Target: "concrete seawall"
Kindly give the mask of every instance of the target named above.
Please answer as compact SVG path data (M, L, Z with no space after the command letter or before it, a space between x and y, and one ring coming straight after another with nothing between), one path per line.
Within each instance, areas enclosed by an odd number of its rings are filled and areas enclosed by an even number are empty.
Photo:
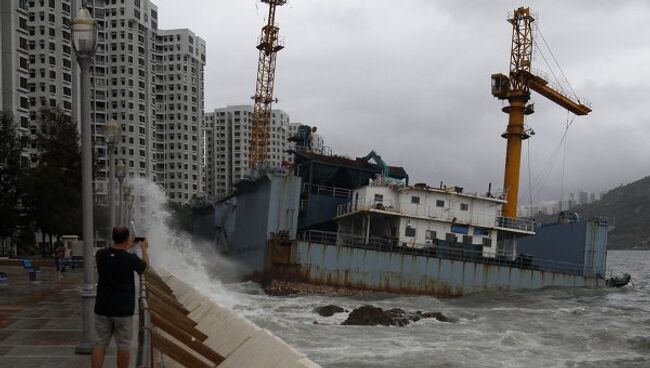
M188 284L179 279L161 267L157 267L156 272L171 289L178 300L190 313L188 317L197 323L196 329L209 336L203 343L226 359L217 367L222 368L312 368L320 366L267 330L259 327L227 308L212 301ZM181 367L178 363L165 357L164 362L165 367Z

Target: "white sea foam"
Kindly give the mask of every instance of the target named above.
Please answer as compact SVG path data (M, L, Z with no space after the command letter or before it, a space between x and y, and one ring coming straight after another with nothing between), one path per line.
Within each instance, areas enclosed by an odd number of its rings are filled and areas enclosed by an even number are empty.
M169 228L169 222L172 216L166 207L167 200L161 188L153 182L143 179L133 179L130 183L134 188L136 195L133 211L133 227L138 236L146 236L150 245L150 257L153 265L161 265L178 277L220 304L228 306L232 306L242 302L241 295L228 289L215 275L226 273L236 273L238 266L218 255L217 251L208 243L193 242L191 235Z

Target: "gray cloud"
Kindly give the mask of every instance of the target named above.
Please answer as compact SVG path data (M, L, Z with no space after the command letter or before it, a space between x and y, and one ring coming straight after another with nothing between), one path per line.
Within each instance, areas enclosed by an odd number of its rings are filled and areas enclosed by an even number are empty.
M293 120L316 125L336 152L358 157L375 148L389 163L405 165L414 180L437 184L440 180L478 191L486 190L488 181L500 188L502 182L505 141L500 137L508 118L500 110L502 103L489 94L489 75L495 72L507 72L511 31L505 18L521 1L411 1L363 0L332 1L300 0L279 9L278 19L287 47L279 54L276 88L280 108L291 114ZM559 198L562 182L562 161L566 162L564 180L565 192L581 189L594 191L603 190L650 174L650 123L646 106L650 100L650 1L560 1L532 1L528 4L538 13L538 25L579 95L593 102L594 111L589 117L577 117L567 134L566 160L560 152L545 180L533 183L535 200ZM157 0L161 28L189 27L208 41L206 109L249 102L254 89L257 52L254 48L267 8L253 0ZM530 141L532 179L548 164L565 130L567 111L535 95L537 112L526 120L538 133ZM521 196L528 196L527 148L524 144ZM549 71L542 58L537 56L534 68ZM553 61L548 51L544 51L548 61Z

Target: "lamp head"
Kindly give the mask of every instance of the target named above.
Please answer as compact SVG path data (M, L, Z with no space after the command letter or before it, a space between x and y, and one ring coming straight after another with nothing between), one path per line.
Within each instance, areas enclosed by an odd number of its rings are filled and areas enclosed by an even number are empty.
M72 31L73 45L79 59L87 59L93 56L96 50L97 44L97 35L98 25L96 21L90 16L90 12L85 8L80 8L77 17L72 20Z
M126 175L126 166L123 160L119 160L116 165L115 168L115 173L116 177L120 180L124 179Z
M114 120L110 120L107 124L105 128L105 132L107 141L110 145L111 144L118 142L120 138L121 134L121 128L119 124Z

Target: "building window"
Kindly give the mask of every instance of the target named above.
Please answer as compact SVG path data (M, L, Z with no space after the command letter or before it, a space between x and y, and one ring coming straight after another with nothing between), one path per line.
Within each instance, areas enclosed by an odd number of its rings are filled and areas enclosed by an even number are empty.
M444 239L448 242L457 242L457 236L454 234L450 233L446 233L446 238Z
M436 239L436 231L430 230L426 230L425 235L425 239L431 241Z
M468 235L463 235L463 244L472 244L472 236Z
M469 207L469 205L465 203L461 203L460 206L460 210L463 211L468 211Z
M374 194L374 201L377 202L381 202L379 203L383 202L383 195L381 194Z
M451 230L454 233L464 234L468 234L469 232L469 226L465 225L452 225Z
M445 205L445 201L443 200L436 200L436 207L444 207Z
M411 225L407 225L405 229L405 236L408 237L415 237L416 235L416 230L415 228L410 226Z
M488 236L490 232L490 230L486 228L479 227L475 227L477 228L474 228L474 235L477 236Z
M420 197L418 196L412 196L411 199L411 203L414 204L420 204Z

